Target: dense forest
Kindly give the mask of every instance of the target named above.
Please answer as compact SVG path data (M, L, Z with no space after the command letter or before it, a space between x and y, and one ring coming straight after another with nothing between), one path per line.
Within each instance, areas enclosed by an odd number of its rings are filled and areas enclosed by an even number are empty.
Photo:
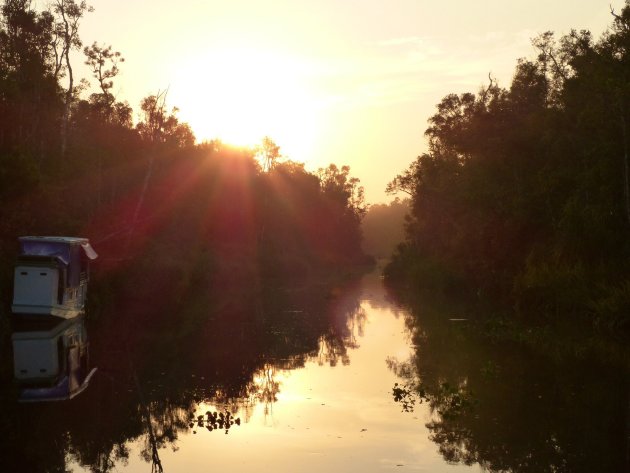
M399 246L386 274L390 280L404 280L422 288L514 308L527 320L579 319L622 335L630 330L630 67L630 2L619 12L611 11L612 26L597 40L587 31L574 31L558 39L549 31L532 40L538 55L532 59L519 59L509 88L501 87L493 77L478 93L448 94L438 105L426 131L429 148L389 184L388 191L407 193L412 201L405 242Z
M5 0L2 5L0 21L0 197L2 204L0 239L1 285L3 297L2 312L6 312L10 295L12 262L17 251L16 238L21 235L76 235L90 238L100 255L92 297L100 303L120 287L133 285L137 298L161 292L162 302L180 299L185 291L207 286L218 292L235 285L254 291L283 279L303 280L334 268L338 271L368 260L360 248L360 221L366 210L362 188L347 166L331 165L314 173L281 155L279 146L266 137L256 149L230 147L217 140L197 144L191 128L177 119L177 109L168 105L165 90L148 94L135 112L129 104L117 100L112 91L124 59L121 53L104 44L83 45L80 38L81 19L92 10L84 1L55 0L48 10L37 11L30 0ZM90 84L75 75L81 60L91 72Z

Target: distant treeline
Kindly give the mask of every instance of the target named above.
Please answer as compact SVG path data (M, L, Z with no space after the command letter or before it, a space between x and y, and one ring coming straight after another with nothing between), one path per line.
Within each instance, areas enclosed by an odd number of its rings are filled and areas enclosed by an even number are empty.
M401 200L398 198L387 204L376 204L370 205L366 214L362 221L363 243L363 248L368 254L378 258L390 258L396 248L405 239L404 228L405 218L409 211L409 199Z
M4 0L0 13L0 194L2 214L0 221L0 255L3 302L10 298L11 263L17 250L16 237L27 234L88 236L99 253L101 273L109 271L135 280L138 285L154 283L145 295L167 288L171 296L204 278L225 286L240 281L255 287L261 279L306 278L327 268L341 268L367 261L360 248L360 221L365 211L362 188L346 167L330 166L315 173L307 172L301 164L282 159L278 145L266 138L257 149L237 149L215 141L197 145L189 125L179 122L175 108L167 107L166 92L156 92L142 100L136 124L132 107L115 99L111 91L124 58L110 46L95 44L83 48L78 32L82 17L91 10L83 1L55 0L47 11L36 11L29 0ZM84 99L86 84L75 77L77 50L82 52L98 90Z
M630 1L621 12L612 11L612 26L598 41L587 31L574 31L558 40L549 31L532 40L538 55L533 59L519 59L510 88L501 88L493 78L478 93L448 94L438 105L426 131L429 149L389 184L389 190L407 193L411 198L411 211L404 244L400 246L387 270L388 278L415 280L420 286L516 307L521 314L549 317L582 317L598 325L620 332L630 328Z

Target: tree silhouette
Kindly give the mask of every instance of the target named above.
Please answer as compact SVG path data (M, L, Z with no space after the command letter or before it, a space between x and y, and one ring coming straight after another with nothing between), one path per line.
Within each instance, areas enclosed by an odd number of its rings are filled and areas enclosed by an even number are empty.
M612 28L596 42L588 32L572 32L556 41L552 33L546 32L533 40L537 58L519 60L509 88L500 88L494 79L478 93L450 94L441 99L426 131L429 149L388 185L388 192L404 192L412 197L406 240L388 270L389 276L421 278L421 285L518 308L522 313L589 316L592 323L605 325L614 330L627 331L630 320L626 315L630 297L626 290L629 271L630 189L627 116L630 100L628 83L630 3L618 14L614 13Z

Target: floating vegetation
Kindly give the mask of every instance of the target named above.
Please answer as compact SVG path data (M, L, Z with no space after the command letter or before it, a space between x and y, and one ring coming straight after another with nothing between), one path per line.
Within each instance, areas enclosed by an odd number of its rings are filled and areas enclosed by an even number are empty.
M197 433L197 428L204 428L211 432L217 430L224 430L225 434L228 434L230 428L235 425L239 425L240 427L241 422L240 418L235 418L229 411L225 410L224 412L214 411L206 411L205 415L199 415L195 418L194 414L190 415L189 427L193 430L193 434Z

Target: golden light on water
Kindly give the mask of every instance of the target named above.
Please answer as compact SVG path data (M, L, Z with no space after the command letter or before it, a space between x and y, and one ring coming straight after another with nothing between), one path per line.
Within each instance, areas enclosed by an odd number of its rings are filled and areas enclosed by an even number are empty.
M217 138L226 143L242 146L253 146L259 143L264 136L269 136L282 146L282 151L295 160L304 161L316 137L318 129L319 102L309 83L310 65L303 60L283 54L250 47L227 47L204 52L200 55L188 57L178 66L177 87L173 87L172 102L179 105L181 118L191 124L199 141Z

